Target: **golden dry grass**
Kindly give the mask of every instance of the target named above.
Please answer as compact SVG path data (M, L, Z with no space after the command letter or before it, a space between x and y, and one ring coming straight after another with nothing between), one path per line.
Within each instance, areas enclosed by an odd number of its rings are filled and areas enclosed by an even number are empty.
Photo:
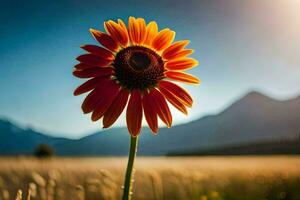
M181 157L169 158L159 157L147 158L139 157L136 162L135 185L133 199L138 200L246 200L285 200L300 200L300 157L277 156L261 157L189 157L185 158ZM115 200L121 198L124 172L127 160L126 158L56 158L49 160L39 160L32 158L21 158L0 158L0 199L6 200L15 199L26 199L47 200Z

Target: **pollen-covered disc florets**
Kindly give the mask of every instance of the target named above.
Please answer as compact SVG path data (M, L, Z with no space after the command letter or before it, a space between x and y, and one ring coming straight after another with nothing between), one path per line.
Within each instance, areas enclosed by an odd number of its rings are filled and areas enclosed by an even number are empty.
M157 53L150 49L145 47L139 46L132 46L121 50L117 54L113 64L112 64L115 68L115 76L117 81L123 86L131 90L134 89L138 89L142 90L153 87L157 84L158 80L161 80L164 76L164 63L161 57Z

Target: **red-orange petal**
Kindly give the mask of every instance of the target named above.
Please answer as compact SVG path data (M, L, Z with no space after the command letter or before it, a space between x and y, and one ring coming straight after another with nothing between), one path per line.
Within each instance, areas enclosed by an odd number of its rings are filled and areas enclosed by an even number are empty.
M133 44L143 44L144 41L146 37L146 24L144 19L143 18L139 18L135 19L134 17L130 17L128 23L128 30L130 39Z
M183 49L181 50L172 56L169 60L173 60L177 59L182 58L189 55L193 53L195 51L192 49Z
M118 19L118 24L121 26L124 31L124 33L126 33L128 40L129 42L129 36L127 28L124 22L120 19Z
M154 102L155 107L154 109L156 110L159 117L167 126L167 127L171 127L172 123L172 116L166 101L163 95L156 89L152 89L149 93L149 95L151 95Z
M190 58L180 58L182 59L171 60L167 62L166 61L165 67L166 69L173 70L185 70L190 69L198 65L198 61L194 59Z
M90 31L92 35L101 45L110 50L114 52L116 52L118 49L119 48L117 43L115 42L111 36L102 32L98 30L92 29L90 29Z
M170 30L171 29L164 29L160 31L153 40L152 43L152 47L158 51L161 51L165 49L170 46L175 37L175 32Z
M183 113L187 115L187 110L184 104L174 95L169 91L161 87L159 89L160 91L169 102L176 108Z
M122 28L124 31L125 33L126 31L128 37L129 39L128 32L127 28L124 22L120 19L118 19L118 23Z
M125 107L129 96L129 92L127 90L123 89L122 88L118 95L105 113L103 119L103 128L107 128L109 127L116 121L123 111Z
M102 90L101 97L102 98L98 99L97 104L94 109L91 117L92 121L96 121L102 117L114 100L117 96L120 91L120 85L118 84L113 80L109 80L104 83L102 83Z
M166 71L165 74L166 77L170 79L174 79L173 80L189 84L199 84L200 82L200 80L198 78L191 75L183 72L173 71Z
M108 65L113 61L105 59L99 56L97 56L93 54L83 54L85 55L81 55L76 58L79 61L83 63L85 63L89 65L98 66L106 66Z
M155 21L152 21L147 25L146 30L146 34L144 42L144 44L149 46L151 45L153 40L156 36L158 32L158 27Z
M104 48L94 45L84 45L82 46L81 47L81 48L92 54L96 55L103 58L107 60L113 60L114 58L114 56L112 52Z
M136 19L133 17L129 17L128 24L128 31L130 40L132 44L138 44L139 38L139 26Z
M84 101L83 102L81 107L82 109L85 114L88 113L92 112L95 108L99 99L104 97L103 96L102 93L103 93L103 87L107 87L105 86L108 85L104 83L112 80L108 79L102 79L100 80L99 80L97 88L96 88L88 94ZM104 88L105 89L107 88Z
M189 45L189 41L188 40L184 40L182 41L178 41L174 43L163 51L162 56L163 58L167 60L171 59L176 56L176 54L182 50L188 43Z
M131 135L135 137L136 136L140 133L141 129L142 119L143 108L142 107L142 101L141 94L139 90L133 90L131 93L131 95L128 104L126 114L126 119L128 130Z
M162 90L166 90L170 92L179 100L185 105L189 107L191 107L193 103L193 99L192 98L187 91L182 88L179 86L171 82L167 81L160 81L159 84L159 89Z
M76 68L74 69L81 70L86 70L84 69L94 68L95 66L84 63L80 63L74 66Z
M120 44L121 46L126 47L129 39L127 34L121 26L117 23L111 20L108 21L104 23L105 30L109 33L116 43Z
M143 105L144 113L146 120L149 126L153 133L157 133L158 131L158 125L157 112L155 108L155 102L152 95L148 93L145 93L142 100L143 101Z
M90 68L83 70L75 70L73 71L73 75L79 78L88 78L104 76L108 76L114 74L114 72L113 68L109 67L105 68L95 67L94 68Z
M96 88L87 95L82 104L81 107L84 114L92 112L95 108L96 105L99 98L101 98L101 89Z
M75 89L74 94L76 96L82 94L91 90L95 88L99 85L100 82L101 84L101 80L105 78L106 77L95 77L97 78L93 78L87 81Z
M137 42L138 44L142 44L144 42L146 35L146 24L144 19L142 18L137 18L137 22L136 20L138 27L139 25L139 38Z

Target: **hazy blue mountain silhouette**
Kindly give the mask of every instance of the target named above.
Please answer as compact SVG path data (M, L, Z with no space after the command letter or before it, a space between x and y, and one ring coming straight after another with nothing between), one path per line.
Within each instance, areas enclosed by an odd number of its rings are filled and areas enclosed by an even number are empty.
M42 143L44 143L48 144L52 146L61 142L65 142L69 140L68 139L51 137L33 130L29 128L27 129L23 129L19 127L7 120L0 120L0 154L4 155L17 154L31 154L34 150L36 146Z
M189 149L205 149L218 148L226 146L259 143L266 141L278 141L295 139L299 137L300 131L300 97L284 101L278 101L257 92L250 92L239 100L231 105L223 111L216 115L207 116L186 124L175 126L170 129L162 128L157 136L153 136L150 132L148 128L144 128L140 138L139 149L139 154L148 155L163 155L172 152L176 152L185 151ZM0 154L7 154L30 153L40 143L46 143L54 147L56 152L61 155L123 155L127 154L129 138L126 128L115 128L102 131L77 140L64 139L51 137L34 131L21 129L7 121L0 121Z

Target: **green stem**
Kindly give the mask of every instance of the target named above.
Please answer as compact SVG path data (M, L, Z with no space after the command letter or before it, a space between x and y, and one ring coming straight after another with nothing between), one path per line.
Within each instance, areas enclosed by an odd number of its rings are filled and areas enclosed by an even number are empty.
M138 139L138 136L134 137L131 136L130 145L129 155L127 167L125 178L124 187L123 197L122 200L131 200L133 184L133 176L134 176L133 172L134 160L136 156Z

